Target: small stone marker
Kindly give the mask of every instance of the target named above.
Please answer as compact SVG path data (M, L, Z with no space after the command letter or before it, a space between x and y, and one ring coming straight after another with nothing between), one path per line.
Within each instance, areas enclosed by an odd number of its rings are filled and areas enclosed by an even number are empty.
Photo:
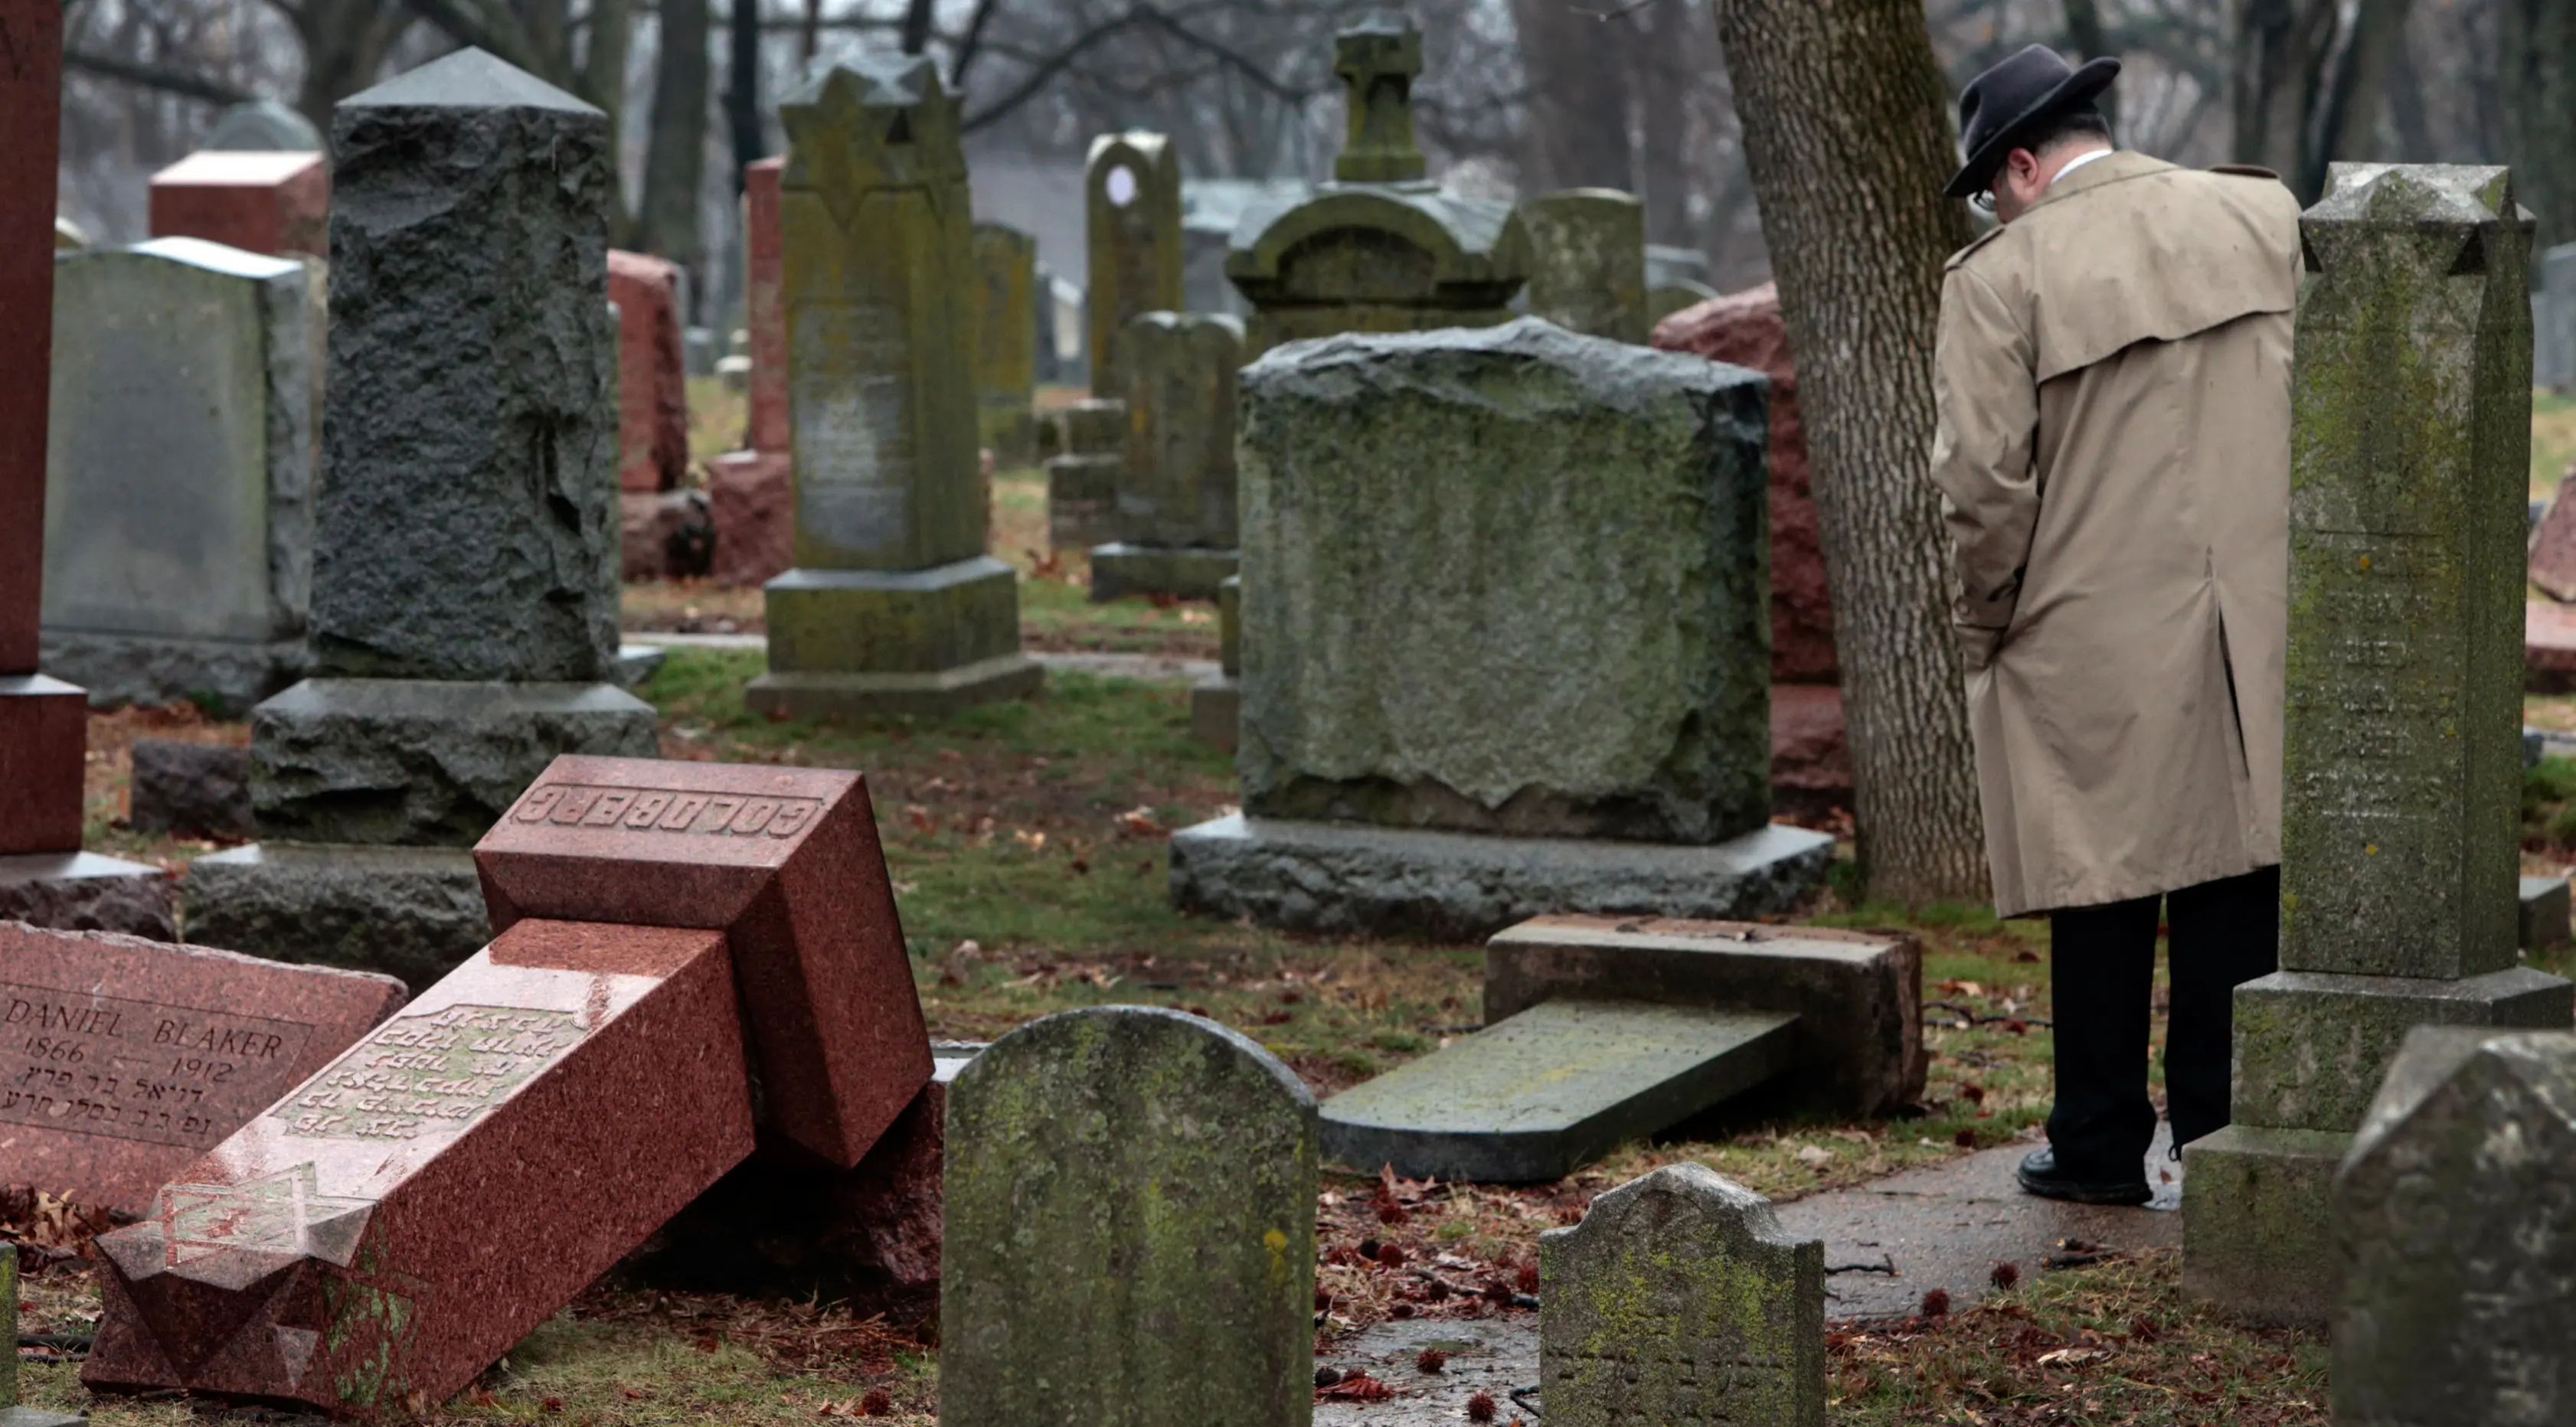
M152 237L194 237L263 255L329 257L327 228L331 175L326 157L319 152L201 150L155 173L150 182L149 217Z
M1775 1012L1665 1005L1630 1000L1558 999L1539 1004L1332 1097L1321 1109L1326 1156L1363 1174L1389 1163L1405 1177L1509 1183L1556 1180L1625 1142L1668 1127L1789 1070L1797 1016Z
M618 361L620 400L620 489L630 494L675 490L684 479L688 462L687 408L679 304L681 271L677 263L644 254L610 250L607 256L608 296L619 312Z
M95 1389L197 1392L299 1402L339 1413L426 1412L449 1397L752 1150L753 1114L732 960L721 932L530 920L515 925L357 1045L163 1186L146 1221L98 1239L103 1315L83 1379Z
M1183 231L1178 152L1165 135L1138 131L1095 138L1086 162L1088 288L1086 298L1092 394L1103 400L1125 400L1130 379L1116 347L1127 324L1146 312L1179 310L1183 305Z
M125 248L90 250L57 261L44 595L46 664L104 699L154 705L211 694L239 710L279 691L305 673L312 578L316 425L314 351L322 320L305 263L177 236Z
M17 1405L17 1357L18 1265L16 1244L0 1242L0 1344L10 1345L7 1353L0 1353L0 1427L82 1427L87 1417L59 1414Z
M2517 559L2528 482L2530 317L2525 272L2532 222L2502 167L2339 164L2300 224L2310 270L2300 297L2293 366L2280 970L2236 990L2232 1124L2186 1146L2184 1292L2248 1318L2314 1322L2337 1297L2330 1184L2405 1029L2416 1024L2564 1028L2571 1020L2571 986L2516 962L2517 808L2520 796L2520 656L2513 642L2525 575Z
M2576 1034L2425 1026L2408 1034L2334 1179L2334 1223L2344 1282L2335 1313L2331 1373L2333 1421L2340 1427L2419 1427L2457 1423L2557 1423L2576 1420L2576 1209L2567 1189L2576 1176Z
M1577 332L1632 343L1645 343L1649 331L1643 205L1635 196L1614 190L1586 188L1544 194L1523 201L1518 212L1529 239L1530 266L1527 296L1530 313Z
M1542 1404L1549 1427L1614 1427L1650 1423L1681 1427L1821 1427L1826 1419L1823 1242L1796 1239L1780 1228L1769 1201L1700 1164L1669 1165L1595 1197L1582 1223L1540 1235Z
M1032 406L1037 360L1037 327L1031 316L1035 299L1037 239L1030 234L999 224L977 223L971 236L976 269L972 326L975 337L979 424L983 448L992 451L997 467L1016 470L1035 460L1035 424Z
M927 1038L866 788L859 774L829 770L569 756L557 759L477 845L475 855L496 929L530 917L721 930L728 936L762 1074L767 1124L842 1168L856 1163L930 1077Z
M265 961L218 950L95 932L46 931L0 922L0 1184L24 1184L95 1207L142 1213L170 1172L209 1149L395 1011L406 995L401 983L385 976Z
M1239 744L1241 652L1240 633L1241 577L1230 576L1220 583L1217 600L1220 638L1220 671L1197 682L1191 691L1191 728L1194 739L1231 754Z
M1110 522L1118 538L1091 550L1092 600L1103 601L1129 594L1160 594L1214 600L1220 582L1233 576L1239 560L1236 476L1236 375L1242 364L1242 323L1234 316L1155 312L1136 317L1121 335L1121 365L1128 372L1127 426Z
M1090 549L1111 538L1115 528L1115 505L1124 456L1128 412L1124 401L1085 400L1057 414L1065 436L1065 452L1046 461L1050 548L1057 554Z
M1314 1244L1318 1128L1313 1100L1294 1074L1249 1039L1204 1019L1146 1007L1104 1007L1049 1015L1003 1036L963 1070L949 1091L941 1316L942 1422L952 1427L1023 1427L1042 1422L1114 1422L1129 1427L1301 1427L1312 1420Z
M2569 878L2562 877L2523 877L2519 879L2520 920L2518 946L2527 951L2547 950L2568 945L2571 939L2571 906Z

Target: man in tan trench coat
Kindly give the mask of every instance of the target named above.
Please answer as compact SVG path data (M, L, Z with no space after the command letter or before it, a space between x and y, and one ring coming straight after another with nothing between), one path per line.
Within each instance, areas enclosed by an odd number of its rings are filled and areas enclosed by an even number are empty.
M1932 468L1951 535L1959 594L1955 608L1998 914L2050 914L2057 1083L2047 1148L2023 1162L2023 1187L2049 1197L2134 1204L2150 1197L2144 1163L2157 1119L2146 1086L2153 965L2160 918L2169 922L2170 1018L2164 1065L2176 1146L2228 1122L2232 988L2275 967L2278 918L2292 315L2299 273L2298 204L2275 176L2255 169L2188 170L2113 147L2094 100L2119 66L2100 58L2078 70L2036 45L1977 77L1960 104L1968 160L1948 191L1991 205L2001 224L1948 262L1935 361L1938 428Z

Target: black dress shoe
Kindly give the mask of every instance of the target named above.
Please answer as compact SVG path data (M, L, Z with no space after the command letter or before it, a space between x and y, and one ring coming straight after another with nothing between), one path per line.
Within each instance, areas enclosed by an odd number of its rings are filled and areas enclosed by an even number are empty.
M2129 1181L2080 1179L2060 1171L2051 1148L2041 1148L2025 1157L2018 1168L2018 1179L2023 1191L2036 1196L2075 1203L2131 1206L2148 1204L2154 1193L2144 1179L2141 1167L2139 1178Z

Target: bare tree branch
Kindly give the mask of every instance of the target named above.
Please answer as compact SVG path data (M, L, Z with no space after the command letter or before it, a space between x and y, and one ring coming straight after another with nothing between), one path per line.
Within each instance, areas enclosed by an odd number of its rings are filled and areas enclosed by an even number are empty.
M539 76L553 75L555 67L540 58L523 25L508 8L469 0L403 0L404 5L460 43L482 48L511 65Z
M952 86L962 93L968 71L979 53L986 26L1000 8L999 0L980 0L962 38L957 44L950 77Z
M1282 83L1261 65L1227 47L1196 33L1177 17L1152 4L1138 3L1119 15L1090 27L1034 67L1018 86L964 121L962 130L970 133L995 122L1035 97L1086 52L1123 31L1140 27L1158 30L1220 62L1223 66L1284 101L1302 102L1315 92Z
M256 97L227 83L202 75L75 49L66 49L63 63L68 69L218 105L229 105L247 101Z

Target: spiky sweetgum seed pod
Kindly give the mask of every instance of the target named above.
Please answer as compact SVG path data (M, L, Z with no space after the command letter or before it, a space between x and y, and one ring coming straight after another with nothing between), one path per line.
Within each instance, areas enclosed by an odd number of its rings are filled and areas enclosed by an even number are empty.
M860 1408L862 1415L876 1417L891 1415L893 1406L890 1392L882 1387L870 1389L862 1398Z
M1447 1354L1439 1349L1426 1347L1419 1352L1416 1359L1416 1366L1419 1371L1428 1374L1442 1373L1447 1360Z
M1994 1265L1991 1275L1992 1283L1997 1289L2009 1291L2018 1283L2019 1271L2016 1264L2009 1262L2000 1262Z
M1518 1268L1516 1275L1516 1284L1519 1292L1530 1294L1538 1293L1540 1286L1540 1275L1538 1266L1533 1263L1525 1263Z
M1468 1398L1465 1408L1467 1420L1473 1423L1493 1423L1496 1416L1496 1402L1489 1392L1479 1391Z
M1406 1263L1407 1257L1402 1247L1394 1244L1384 1244L1379 1247L1376 1257L1379 1263L1390 1268L1400 1268Z
M1922 1317L1939 1317L1947 1315L1950 1308L1950 1297L1945 1290L1936 1288L1927 1292L1923 1297L1921 1305Z

